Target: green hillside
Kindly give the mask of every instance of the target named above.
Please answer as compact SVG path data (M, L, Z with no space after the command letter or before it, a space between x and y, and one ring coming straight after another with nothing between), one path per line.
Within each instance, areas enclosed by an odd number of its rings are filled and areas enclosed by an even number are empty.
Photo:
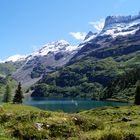
M0 63L0 74L1 76L5 76L13 74L13 72L15 72L21 65L21 64L17 62L18 63L7 62L5 63Z
M94 99L110 98L113 94L106 96L104 96L104 92L105 88L109 86L114 80L126 74L127 72L129 75L129 71L134 70L139 67L140 63L140 52L138 51L127 55L123 55L116 57L106 57L108 58L98 60L93 57L87 57L73 64L63 68L57 72L46 75L43 76L42 80L34 87L35 91L33 92L32 96L48 96L57 95L61 96L82 97L86 97ZM128 100L131 98L126 98L125 94L130 94L127 96L129 96L133 97L134 93L134 90L128 93L121 92L121 90L125 90L124 89L120 89L120 93L118 91L118 94L114 97L118 98L117 97L121 96L120 99L124 100ZM134 79L133 84L131 82L131 87L135 86L135 84L140 78L140 77L137 77L137 79ZM127 88L129 87L125 87L123 88Z

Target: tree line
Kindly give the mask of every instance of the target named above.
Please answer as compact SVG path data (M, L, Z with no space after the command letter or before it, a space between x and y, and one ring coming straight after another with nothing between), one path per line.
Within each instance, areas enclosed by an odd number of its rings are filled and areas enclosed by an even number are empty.
M24 97L23 94L22 89L20 81L19 83L16 90L15 89L15 94L13 98L13 101L12 98L11 89L9 84L6 85L6 88L5 93L3 98L3 102L7 103L12 101L14 103L15 104L20 104L24 101L22 101ZM136 85L135 93L135 97L134 104L136 105L140 105L140 81L138 81Z

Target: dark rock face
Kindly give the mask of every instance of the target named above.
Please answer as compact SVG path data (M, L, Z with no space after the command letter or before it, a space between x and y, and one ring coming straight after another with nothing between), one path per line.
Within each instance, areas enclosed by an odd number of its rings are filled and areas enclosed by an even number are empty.
M132 121L132 119L131 118L123 117L122 120L124 122Z
M59 53L55 54L55 60L58 60L64 57L64 53L63 55L60 51Z

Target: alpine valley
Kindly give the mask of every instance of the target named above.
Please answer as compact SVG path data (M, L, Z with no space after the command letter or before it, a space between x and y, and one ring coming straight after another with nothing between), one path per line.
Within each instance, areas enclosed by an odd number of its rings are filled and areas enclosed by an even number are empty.
M19 55L13 56L9 58L0 64L0 69L1 79L5 79L6 76L9 76L16 81L22 83L23 87L29 91L32 91L31 96L35 97L52 96L57 96L77 98L87 98L99 100L106 99L116 100L123 101L130 101L134 99L136 83L140 78L140 14L134 16L108 16L105 20L104 27L101 32L97 33L93 33L90 30L82 43L76 46L70 45L67 41L63 40L58 41L49 43L45 45L40 49L36 51L29 55L21 56Z

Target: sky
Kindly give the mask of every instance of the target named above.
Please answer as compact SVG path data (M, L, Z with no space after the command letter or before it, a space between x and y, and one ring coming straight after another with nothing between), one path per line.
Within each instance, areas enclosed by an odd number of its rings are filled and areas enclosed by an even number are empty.
M61 40L62 39L68 41L70 44L75 45L81 42L89 31L95 32L99 32L103 27L105 18L110 15L135 15L139 13L140 9L139 4L140 6L140 0L0 0L0 60L3 60L13 55L18 54L24 55L25 54L29 54L43 45L53 41Z

